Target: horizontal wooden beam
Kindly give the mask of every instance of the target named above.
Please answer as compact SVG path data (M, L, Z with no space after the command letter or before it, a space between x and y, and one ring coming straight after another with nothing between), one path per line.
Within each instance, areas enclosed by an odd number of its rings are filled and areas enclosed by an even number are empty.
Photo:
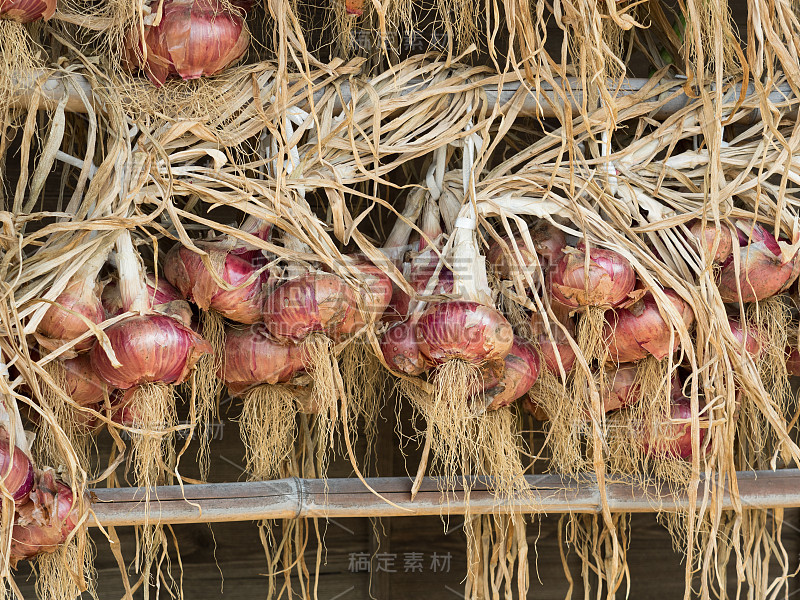
M141 488L93 489L94 525L114 526L137 525L147 521L173 524L305 518L391 517L451 514L464 514L467 507L462 489L452 490L444 500L436 478L426 478L415 499L411 500L411 479L403 477L367 479L368 483L383 499L370 492L359 479L287 479L264 482L230 483L159 487L151 490L149 502ZM509 502L499 501L483 482L475 481L468 503L470 514L505 513L515 511L553 514L576 513L599 513L602 509L600 490L595 482L588 480L579 482L554 475L531 475L526 478L531 490L530 499ZM737 505L746 508L783 508L800 506L800 470L787 470L738 473L738 493L734 497L727 489L723 495L723 508L732 510ZM633 486L625 483L611 483L606 486L608 506L614 512L653 512L689 507L685 496L659 495L654 487Z
M66 94L67 98L65 111L83 113L87 111L82 95L92 102L92 91L90 83L83 76L76 74L55 73L47 79L42 87L39 102L39 109L53 109ZM557 112L554 108L562 105L563 101L550 84L543 82L538 88L536 94L532 93L528 94L521 110L522 115L532 116L555 117ZM655 118L664 119L682 109L690 102L690 98L681 91L686 81L676 79L672 88L662 94L664 98L675 96L668 101L661 103L655 114ZM486 86L486 94L492 108L499 102L501 106L507 104L517 92L520 86L517 81L505 85L502 92L498 94L496 86ZM41 72L29 77L22 87L30 90L21 93L16 97L15 104L17 108L27 108L34 103L33 86L45 76ZM650 80L642 78L629 78L620 86L617 94L619 98L640 93ZM578 110L583 101L583 94L576 79L570 78L566 84L570 103L573 111ZM770 92L769 101L775 105L783 104L794 97L789 85L783 85ZM351 97L348 83L343 83L341 87L342 100L349 103ZM729 98L738 99L742 89L740 84L728 92ZM744 97L753 97L756 92L755 87L750 84ZM654 96L641 101L656 101L658 97ZM319 101L322 97L323 92L319 91L315 99ZM747 121L752 121L758 115L752 115Z

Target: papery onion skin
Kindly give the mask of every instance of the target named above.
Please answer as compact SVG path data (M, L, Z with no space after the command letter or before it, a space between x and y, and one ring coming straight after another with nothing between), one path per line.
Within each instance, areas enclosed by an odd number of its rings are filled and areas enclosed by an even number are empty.
M0 478L3 478L3 484L12 496L16 504L25 502L34 485L35 470L31 461L25 453L17 446L11 447L10 437L5 428L0 428Z
M167 255L164 266L165 277L187 299L193 302L202 310L213 309L229 319L245 324L252 324L260 321L264 299L263 290L267 277L265 273L257 274L249 284L245 283L258 272L258 268L241 256L228 251L214 248L212 244L197 244L208 253L213 264L222 263L220 278L235 289L228 291L220 287L204 264L200 255L182 246L175 246Z
M15 21L25 24L33 22L40 19L49 20L55 12L57 3L55 0L0 0L0 19L6 19Z
M585 271L585 252L580 248L566 253L552 271L551 287L553 298L565 305L575 308L583 306L613 307L623 303L634 288L636 280L635 271L627 260L616 252L593 247L590 252L589 269L588 277Z
M427 308L418 320L416 331L421 351L433 364L440 364L452 359L459 359L472 363L480 363L485 361L502 360L507 356L513 346L514 338L512 327L502 314L495 309L476 302L458 300L438 303Z
M29 559L39 554L52 552L56 550L59 544L64 542L77 525L80 519L77 507L73 507L73 492L68 486L56 480L52 470L47 470L40 476L35 489L31 494L29 501L18 507L13 529L10 558L13 566L20 560Z
M753 224L749 237L737 228L740 244L740 270L737 278L735 261L731 255L722 265L717 284L723 302L752 302L765 299L785 291L800 276L800 256L796 253L791 256L784 256L784 249L786 242L776 240L773 235L759 224ZM737 287L737 281L741 288L741 301Z
M651 355L660 360L671 354L678 349L681 340L675 331L671 345L670 340L672 328L662 316L653 294L649 292L631 306L607 311L603 335L607 342L609 359L616 363L626 363L638 361ZM694 314L689 305L672 290L666 288L664 292L681 316L685 327L689 328L694 321Z
M83 407L88 407L99 404L104 401L106 390L109 394L113 391L96 371L92 365L90 354L84 354L72 359L61 361L64 372L64 390L74 402Z
M178 300L183 300L184 298L180 292L164 278L155 279L152 274L147 274L146 281L148 296L150 300L149 309ZM108 317L118 316L124 312L123 303L119 288L116 281L111 281L104 288L101 297L103 307Z
M323 333L335 340L345 337L353 332L359 324L355 291L336 275L307 273L280 286L268 295L264 304L263 319L272 335L278 338L298 342L315 333Z
M382 316L389 306L393 297L393 283L390 277L383 272L380 268L366 261L360 261L355 266L362 278L361 293L364 305L364 309L370 313L374 321L380 320ZM359 314L359 326L363 326L364 321Z
M623 407L632 405L639 401L641 395L639 386L635 385L635 381L637 373L637 366L629 364L621 364L615 368L605 370L605 381L601 386L601 396L604 412L609 412Z
M515 336L513 347L504 359L504 369L500 382L485 391L484 396L489 402L486 410L495 410L508 406L526 394L534 386L540 371L540 362L538 354L532 345Z
M670 457L688 460L692 457L691 423L680 423L664 422L656 433L644 432L642 442L646 452L652 456L661 457ZM690 400L682 395L672 399L670 407L670 420L691 420L691 405ZM699 431L700 445L701 449L708 430L701 427Z
M698 248L702 247L709 256L712 252L715 241L718 235L719 240L716 252L713 256L713 262L718 264L724 262L731 255L733 246L732 239L731 228L722 222L718 228L713 221L707 221L704 228L701 220L695 220L690 226L690 232L694 239L695 244Z
M756 359L760 358L763 350L762 337L761 333L754 327L750 325L743 327L739 321L732 319L728 319L729 326L734 337L738 342L741 348L743 346L746 352Z
M172 317L156 314L129 317L111 326L105 330L117 358L122 365L119 369L114 368L105 352L99 344L95 345L90 354L93 368L110 385L123 390L145 383L161 383L168 384L181 383L187 379L197 361L204 354L214 353L211 345L196 333Z
M545 272L562 259L564 249L566 245L566 239L563 232L545 221L540 221L529 230L534 246L533 250L528 248L522 236L516 236L514 240L523 260L522 264L519 264L510 238L504 236L503 240L511 253L511 257L504 251L502 243L494 243L487 254L487 259L501 278L508 279L517 271L530 269L534 264L534 252L538 257L538 261Z
M170 75L179 75L184 81L217 74L230 66L243 56L249 45L250 36L242 11L229 11L221 0L164 0L161 21L155 26L145 25L144 40L139 39L137 30L132 30L127 41L127 64L133 68L143 68L151 82L158 87L162 86Z
M84 279L71 282L55 301L61 306L51 305L45 313L36 330L37 339L42 346L50 350L54 350L89 331L89 327L84 320L75 315L69 313L65 308L83 316L90 322L97 324L105 320L105 314L100 297L101 290L99 285L96 281ZM91 336L72 347L76 351L84 351L89 349L95 341Z
M552 337L548 334L543 320L540 315L534 313L531 318L534 338L544 361L543 367L555 375L560 375L559 358L565 373L569 373L574 367L577 357L575 352L566 335L575 335L575 322L567 315L562 322L566 327L568 334L556 325L551 326Z
M407 321L401 323L397 323L388 328L381 338L380 345L386 363L394 370L413 376L420 375L428 369L429 365L421 351L416 336L415 322Z
M233 394L239 394L256 385L286 383L302 368L299 348L290 344L279 343L270 336L265 326L258 325L246 329L226 328L222 379Z

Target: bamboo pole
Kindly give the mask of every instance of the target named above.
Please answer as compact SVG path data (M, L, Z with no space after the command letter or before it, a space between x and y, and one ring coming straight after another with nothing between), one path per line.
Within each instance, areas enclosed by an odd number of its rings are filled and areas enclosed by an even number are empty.
M66 93L68 97L65 107L66 112L86 113L87 109L78 90L92 102L92 91L90 83L80 74L53 73L44 83L41 90L39 109L53 110ZM532 91L526 97L520 114L524 116L538 116L549 118L557 116L555 108L563 103L551 84L544 82L537 89L538 95ZM674 97L657 107L654 118L663 120L687 106L691 99L682 91L686 80L674 80L674 85L667 91L641 99L642 102L658 102L660 98ZM521 87L519 82L511 82L503 85L503 91L499 93L496 86L486 85L485 90L487 100L491 108L497 105L506 106ZM13 105L18 108L27 108L32 104L34 97L33 88L44 77L44 73L38 73L28 79L27 90L16 97ZM643 78L626 79L619 89L617 98L641 93L651 80ZM793 99L791 88L785 84L774 89L769 96L769 103L774 106L784 106ZM566 87L573 112L577 111L583 102L583 94L576 79L568 78ZM348 83L341 85L341 97L343 102L348 103L351 98ZM731 99L739 98L742 87L738 84L727 93ZM755 88L752 84L747 87L746 99L755 97ZM758 111L754 111L744 122L751 122L759 119ZM319 91L315 96L315 101L320 102L325 91ZM425 84L421 80L413 89L419 89ZM797 114L797 109L793 107L792 114ZM559 87L563 83L557 79Z
M403 477L367 479L368 483L382 496L398 506L393 506L371 493L356 479L288 479L265 482L230 483L159 487L152 492L149 507L145 506L143 490L134 488L92 490L94 519L90 525L125 526L143 524L147 515L150 522L159 521L164 524L207 523L271 519L359 517L393 517L450 514L464 514L466 506L463 494L458 489L449 494L449 501L444 499L435 478L425 478L415 500L411 500L412 479ZM589 479L580 482L553 475L531 475L526 477L531 489L531 502L498 503L485 484L477 480L469 498L469 509L472 514L505 513L513 510L528 513L598 513L602 510L598 485ZM800 506L800 470L788 469L779 471L743 472L738 474L739 499L745 508L784 508ZM684 496L658 495L656 488L644 488L623 483L607 484L608 503L612 512L655 512L689 507ZM727 489L724 494L723 508L733 509L732 499Z

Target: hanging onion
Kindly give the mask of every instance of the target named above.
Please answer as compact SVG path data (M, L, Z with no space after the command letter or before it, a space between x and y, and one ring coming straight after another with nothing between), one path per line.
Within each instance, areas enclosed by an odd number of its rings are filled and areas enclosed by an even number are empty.
M0 19L6 19L16 21L25 24L41 19L48 20L52 17L56 9L56 0L0 0Z
M609 359L617 363L635 362L651 355L660 360L677 350L681 340L662 315L653 294L649 292L631 306L606 311L606 323L603 334L608 344ZM690 327L694 320L694 314L689 305L672 290L666 288L664 292L680 315L686 328Z
M282 344L277 342L270 336L265 327L255 326L246 329L228 328L226 334L222 377L232 394L238 394L255 385L284 383L290 381L295 374L303 369L299 348L292 344Z
M533 329L533 335L543 359L545 368L554 375L560 374L559 359L565 373L569 373L574 367L577 357L568 336L575 336L575 324L573 319L565 314L561 320L567 330L567 334L559 327L555 325L550 326L551 334L548 333L541 315L534 313L531 318L531 325Z
M634 270L626 259L614 251L594 248L589 252L588 273L586 271L586 254L582 245L577 249L567 249L564 256L556 265L552 272L552 294L562 304L575 308L583 306L606 307L613 307L623 303L634 288L636 279Z
M669 457L687 460L692 458L691 407L690 400L680 393L676 397L674 393L670 406L670 414L669 419L663 422L654 430L644 427L642 433L642 444L649 455L662 458ZM699 432L701 450L708 429L701 427ZM686 421L677 423L674 421Z
M718 227L713 221L708 221L704 224L699 220L695 220L690 226L690 234L692 235L694 243L698 250L703 249L707 255L713 256L713 262L718 264L726 261L732 252L732 239L731 228L722 222ZM716 252L712 254L715 242L718 239Z
M54 350L89 331L87 321L97 324L106 319L100 297L101 287L97 280L97 275L103 262L98 266L87 262L87 268L82 268L56 300L57 305L51 305L38 325L36 332L37 341L47 350ZM74 351L86 351L94 344L94 337L90 337L73 346Z
M511 350L504 359L504 367L500 381L485 390L483 394L487 410L495 410L509 405L528 393L537 380L540 369L540 361L534 347L520 338L515 336Z
M425 372L430 366L422 353L417 340L414 321L408 321L397 323L388 328L381 338L380 345L386 363L394 370L413 376L419 375Z
M235 321L246 324L256 323L260 320L263 303L263 287L267 282L268 274L252 264L251 260L233 252L228 248L222 248L220 244L197 242L197 246L208 253L209 259L222 280L231 286L231 290L222 289L207 268L200 255L180 245L174 246L167 256L164 267L164 273L169 282L177 288L183 296L193 302L201 309L205 311L212 309Z
M786 353L787 358L786 361L787 372L792 376L800 376L800 351L796 348L787 348Z
M278 287L267 297L263 311L264 322L272 335L279 339L300 342L312 333L323 333L336 341L351 334L358 325L356 293L341 278L330 274L307 273Z
M77 525L81 517L73 501L73 492L66 484L56 480L52 470L48 469L39 476L35 489L26 503L18 507L14 522L11 549L12 566L22 559L29 559L39 554L53 552L64 542Z
M416 329L421 351L434 364L442 364L448 360L459 359L475 364L494 360L503 360L508 354L513 346L514 338L511 326L502 314L494 308L475 302L465 301L440 302L430 307L420 316Z
M776 240L772 234L759 224L746 225L740 220L736 225L740 245L739 256L739 273L737 278L735 261L731 255L722 265L717 286L724 302L740 302L739 287L741 287L741 302L750 302L761 300L786 291L800 274L800 261L797 250L786 241Z
M641 398L641 392L638 385L635 384L637 369L636 365L627 364L623 364L611 369L604 370L605 379L601 383L600 389L602 402L604 411L607 412L635 404Z
M35 471L31 461L22 449L17 446L11 447L10 437L5 427L0 427L0 475L4 486L12 496L16 504L25 502L33 487Z
M743 327L740 321L729 319L729 326L734 337L740 345L749 354L756 360L761 357L764 347L761 334L756 328L748 324Z
M243 56L249 45L250 36L242 10L235 8L231 10L223 0L165 0L161 6L161 18L157 25L144 25L144 39L140 38L138 28L132 29L127 42L127 60L130 67L144 69L153 85L161 86L171 74L189 80L217 74L229 67Z
M105 330L115 354L122 366L116 369L101 346L97 344L91 351L91 365L108 384L120 389L127 389L143 383L158 383L171 384L184 382L202 354L214 352L210 344L193 331L174 318L163 315L151 314L142 316L133 316L116 323Z

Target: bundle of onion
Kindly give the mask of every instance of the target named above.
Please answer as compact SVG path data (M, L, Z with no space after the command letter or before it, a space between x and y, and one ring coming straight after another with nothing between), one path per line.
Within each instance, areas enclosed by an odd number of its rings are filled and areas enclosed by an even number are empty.
M242 10L221 0L165 0L160 6L160 18L146 23L142 33L137 26L132 27L126 40L126 64L130 70L143 69L152 83L161 87L169 76L175 75L187 80L218 74L239 60L248 49L250 36Z
M614 251L596 248L587 251L582 243L577 249L569 248L565 249L564 256L556 265L551 274L551 292L554 298L562 304L582 311L578 325L578 343L587 361L604 358L604 347L602 333L605 320L604 315L606 310L623 304L629 297L634 288L636 280L635 272L629 262L622 256Z
M487 277L485 258L481 255L476 236L477 220L473 206L467 202L462 216L457 219L449 243L451 247L448 258L453 268L453 294L457 299L430 304L419 316L415 328L420 349L426 360L434 366L432 399L424 411L433 445L434 457L443 467L445 484L453 483L459 471L464 472L481 457L475 455L476 450L470 431L472 421L484 411L476 409L469 396L470 390L481 389L482 369L488 362L502 364L514 345L514 336L512 327L502 314L492 306L492 296ZM430 291L435 282L429 281L425 291Z
M319 407L318 420L324 445L330 447L333 443L333 423L337 422L339 414L338 398L346 402L344 385L333 347L334 343L344 340L358 329L360 318L358 314L359 299L357 293L341 278L333 274L308 272L279 286L267 296L264 306L263 319L270 334L281 343L299 345L301 358L312 380L312 393L315 405Z
M799 240L795 239L793 243L779 239L759 224L740 220L735 223L738 236L739 252L722 263L717 284L723 301L749 303L745 310L746 317L760 334L762 345L762 352L758 363L762 381L767 392L782 410L788 406L790 395L784 352L788 341L788 334L791 311L782 294L795 282L800 272Z
M95 341L95 337L86 335L96 325L105 320L105 313L101 300L102 286L98 279L100 271L104 265L112 243L110 239L100 250L83 264L69 282L65 289L47 309L37 327L35 337L43 350L56 350L72 342L71 348L60 355L61 360L51 360L43 366L52 381L45 381L42 388L41 405L48 415L37 441L37 447L42 452L41 459L52 464L68 464L74 450L74 459L85 469L88 465L88 429L84 426L92 413L80 410L80 406L87 407L103 399L91 387L91 382L97 378L85 368L88 362L84 353L90 349ZM70 399L69 392L73 390L84 396ZM86 381L79 381L80 377L86 375ZM74 343L82 335L85 339ZM64 435L70 447L65 446Z
M224 353L224 317L246 325L260 322L265 290L270 275L265 268L265 257L261 251L231 236L224 236L213 240L195 242L195 246L205 254L200 254L179 244L174 246L165 258L164 273L167 280L179 291L183 298L196 304L200 309L200 325L203 338L212 345L214 352L200 358L194 374L197 420L203 433L216 416L217 399L221 386L216 374L221 370ZM273 226L249 217L240 229L263 240L268 240ZM208 436L202 435L199 461L202 475L208 475ZM171 291L160 282L164 296L171 296Z
M228 328L226 332L222 377L231 394L244 398L240 426L240 433L245 447L248 472L253 480L267 480L278 476L280 468L288 458L295 438L296 415L298 408L292 387L286 385L303 367L299 348L292 344L280 344L271 337L262 323L246 328Z
M110 326L105 331L114 353L110 356L101 345L95 345L90 354L92 367L106 383L121 390L135 389L131 401L137 415L135 426L138 431L132 435L134 473L137 484L148 489L159 481L167 471L173 449L169 439L176 420L172 385L186 381L200 356L213 351L210 344L197 334L180 318L186 315L186 307L180 308L180 301L168 303L159 308L168 308L170 313L158 312L152 308L145 277L128 231L121 234L117 242L117 257L118 283L123 310L137 313Z

